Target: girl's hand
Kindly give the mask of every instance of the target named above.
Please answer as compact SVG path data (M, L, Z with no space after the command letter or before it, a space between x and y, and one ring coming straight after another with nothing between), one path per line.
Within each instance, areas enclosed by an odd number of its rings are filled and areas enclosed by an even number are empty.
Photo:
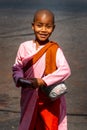
M44 86L46 86L46 83L40 78L29 78L31 79L27 79L32 83L32 86L34 89L37 88Z

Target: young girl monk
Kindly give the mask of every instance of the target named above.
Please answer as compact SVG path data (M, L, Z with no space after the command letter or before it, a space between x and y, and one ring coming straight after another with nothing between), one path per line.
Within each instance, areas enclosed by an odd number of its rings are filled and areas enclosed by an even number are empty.
M63 53L63 52L58 44L54 41L50 41L49 38L53 31L55 27L55 24L54 15L51 11L44 9L36 11L32 24L32 28L34 32L35 36L34 40L27 41L21 44L18 50L16 58L15 63L13 66L13 77L17 87L21 87L21 118L18 130L67 130L67 125L66 106L65 99L64 95L52 102L42 90L42 86L47 87L51 85L56 83L60 83L66 80L70 75L71 74L69 66Z

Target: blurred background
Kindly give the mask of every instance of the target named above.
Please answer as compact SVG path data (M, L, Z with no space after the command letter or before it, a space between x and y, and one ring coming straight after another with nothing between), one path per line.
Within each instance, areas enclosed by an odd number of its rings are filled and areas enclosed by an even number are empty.
M87 95L86 97L87 89L87 55L87 1L85 0L49 0L45 1L41 0L0 0L0 129L3 130L7 130L11 129L16 130L19 122L20 114L20 89L15 87L15 85L12 78L12 66L14 63L17 51L20 44L25 41L29 40L34 39L34 35L31 26L33 16L36 10L44 8L50 9L55 15L55 21L56 27L50 39L54 40L59 43L63 50L67 60L70 66L72 73L71 77L66 81L68 88L68 93L66 94L67 108L68 122L68 126L69 130L86 130L87 128Z

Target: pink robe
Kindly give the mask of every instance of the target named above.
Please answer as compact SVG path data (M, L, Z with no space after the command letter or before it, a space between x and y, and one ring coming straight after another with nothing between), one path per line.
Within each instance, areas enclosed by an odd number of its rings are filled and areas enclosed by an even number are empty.
M45 58L46 54L45 54L32 66L23 74L23 69L22 69L25 64L26 64L28 60L32 58L32 56L40 50L44 45L39 47L37 51L36 48L36 44L31 40L32 41L28 41L21 44L18 51L16 58L15 64L13 66L13 77L17 87L20 87L17 85L17 81L19 77L23 77L27 78L29 77L42 78L46 83L48 85L55 84L53 83L64 81L70 76L71 72L69 66L61 49L62 48L58 48L56 55L56 64L58 68L56 71L51 74L49 74L46 76L44 75L45 65ZM33 113L34 111L34 107L38 97L38 89L34 90L25 89L22 89L21 96L21 116L23 116L26 111L25 110L27 104L30 99L31 106L30 107L30 111L28 112ZM60 110L59 123L58 130L67 130L67 123L66 106L65 97L63 96L61 96L60 101ZM31 116L29 116L28 124L30 121L31 123Z

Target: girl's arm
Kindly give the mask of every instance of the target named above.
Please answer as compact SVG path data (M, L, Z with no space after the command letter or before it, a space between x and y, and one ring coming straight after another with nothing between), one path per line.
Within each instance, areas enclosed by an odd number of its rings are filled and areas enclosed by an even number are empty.
M59 48L58 48L56 56L56 64L58 69L51 74L49 74L46 76L45 76L42 78L47 85L47 86L55 83L59 83L66 80L70 75L71 73L71 71L67 61L64 55L62 50Z
M20 46L18 50L17 55L15 61L15 63L12 67L13 74L12 74L14 81L16 84L16 86L18 87L20 86L17 86L17 82L20 77L22 78L23 76L23 71L22 67L23 69L22 57L24 50L23 52L23 48L20 44Z

